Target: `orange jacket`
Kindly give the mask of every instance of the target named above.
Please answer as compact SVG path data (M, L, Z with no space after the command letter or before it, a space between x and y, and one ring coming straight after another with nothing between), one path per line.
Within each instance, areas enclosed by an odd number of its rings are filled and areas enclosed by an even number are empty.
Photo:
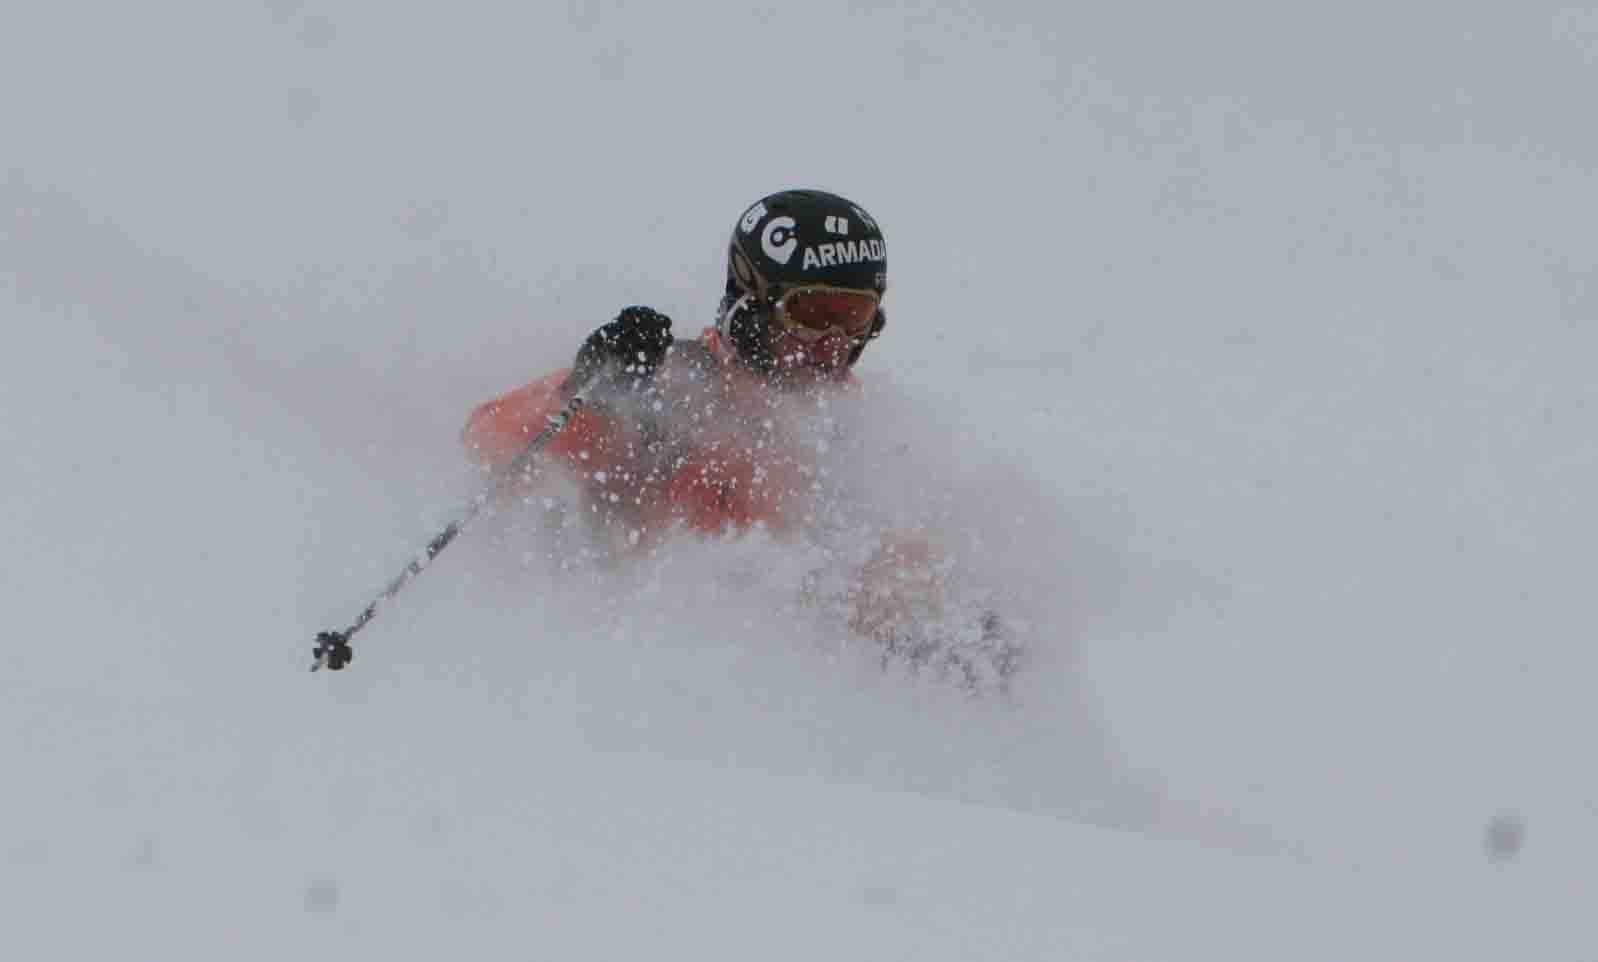
M591 512L604 522L624 526L633 543L659 534L676 522L705 535L746 530L757 524L781 533L802 517L814 470L804 453L782 440L769 412L781 403L778 390L731 360L714 329L707 329L698 341L676 341L656 375L644 417L619 416L596 404L583 408L544 448L542 462L560 466L581 486ZM559 388L569 372L563 368L475 408L461 435L470 455L480 464L498 466L513 460L562 405ZM846 388L854 383L846 377L834 386Z
M712 329L696 341L676 341L655 375L648 393L622 393L608 406L603 400L584 406L546 446L534 469L534 484L552 465L576 482L583 498L582 515L596 524L619 553L649 548L676 525L707 535L743 532L759 525L780 535L820 512L812 494L823 474L809 453L821 448L803 418L786 416L816 394L779 389L730 360ZM851 631L915 658L931 657L904 639L917 637L916 625L942 617L946 568L925 535L915 532L880 532L880 542L864 563L851 569L841 595ZM562 406L560 387L569 371L562 368L475 408L463 430L463 440L471 457L484 466L499 467L514 459ZM848 376L816 386L824 390L855 391L857 383Z

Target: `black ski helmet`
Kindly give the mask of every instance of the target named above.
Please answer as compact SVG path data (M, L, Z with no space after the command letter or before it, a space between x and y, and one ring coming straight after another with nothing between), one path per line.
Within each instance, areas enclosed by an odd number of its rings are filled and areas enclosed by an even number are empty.
M767 373L777 364L766 345L771 306L790 287L813 284L886 293L886 255L883 235L876 221L859 205L823 190L786 190L766 196L749 207L734 227L729 244L726 289L718 315L718 327L744 362ZM852 348L847 363L853 366L869 341L878 337L886 322L880 308L870 331Z

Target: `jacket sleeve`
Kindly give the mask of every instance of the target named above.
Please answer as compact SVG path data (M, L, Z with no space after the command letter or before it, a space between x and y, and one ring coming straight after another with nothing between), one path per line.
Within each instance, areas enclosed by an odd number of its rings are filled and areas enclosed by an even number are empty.
M472 411L460 437L470 459L484 467L497 468L514 460L562 406L559 388L569 371L560 369L499 397L479 405ZM604 470L616 460L623 442L618 422L589 406L576 413L566 427L549 440L544 450L545 460L560 463L582 475Z

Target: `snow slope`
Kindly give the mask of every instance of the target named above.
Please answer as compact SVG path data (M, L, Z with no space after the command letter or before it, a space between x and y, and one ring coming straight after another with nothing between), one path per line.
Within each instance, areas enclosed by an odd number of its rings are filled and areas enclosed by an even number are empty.
M9 958L530 957L1147 959L1586 958L1598 823L1586 554L1595 517L1593 205L1598 137L1578 122L1598 72L1598 21L1581 8L1152 6L1111 13L1042 5L578 6L560 9L285 1L246 8L190 3L32 8L1 38L0 437L11 469L0 477L0 610L9 615L0 704L0 950ZM311 635L346 621L473 488L454 437L470 405L566 360L582 335L625 303L653 302L690 334L713 308L730 220L760 193L804 183L857 196L883 221L894 258L889 329L862 364L884 403L870 412L880 487L948 497L977 574L1007 585L1040 626L1039 663L1009 704L907 683L785 614L800 562L767 543L676 547L665 564L617 586L523 567L513 518L474 531L363 634L350 672L306 674ZM1521 826L1523 846L1488 846L1491 824Z

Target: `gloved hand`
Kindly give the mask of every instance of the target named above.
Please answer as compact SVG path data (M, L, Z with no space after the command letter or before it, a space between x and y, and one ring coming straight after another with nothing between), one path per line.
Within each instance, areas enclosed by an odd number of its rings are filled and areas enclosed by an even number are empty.
M350 645L348 635L342 632L324 631L316 636L317 645L312 651L319 664L325 663L328 669L335 671L341 670L349 665L353 660L353 650Z
M673 341L670 318L646 306L632 306L623 309L614 320L600 327L587 338L577 353L571 373L561 387L562 396L570 396L595 375L609 367L611 375L628 386L641 386L652 377Z

